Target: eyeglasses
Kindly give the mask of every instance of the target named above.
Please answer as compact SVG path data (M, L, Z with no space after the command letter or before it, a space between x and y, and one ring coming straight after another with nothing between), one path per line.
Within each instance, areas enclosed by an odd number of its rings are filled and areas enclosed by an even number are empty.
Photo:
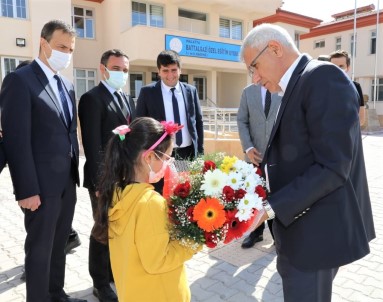
M169 155L158 150L157 150L155 151L154 152L154 153L158 159L162 161L163 162L164 162L169 166L170 166L174 163L175 159L174 157L169 156ZM161 154L167 158L168 159L164 160L157 154L157 152Z
M252 61L248 68L248 70L250 78L253 78L254 73L256 64L257 64L257 60L268 47L268 45L266 45L261 51Z

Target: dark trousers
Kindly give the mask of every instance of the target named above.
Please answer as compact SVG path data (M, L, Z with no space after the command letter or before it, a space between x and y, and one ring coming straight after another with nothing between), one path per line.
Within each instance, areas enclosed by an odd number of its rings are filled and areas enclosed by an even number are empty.
M105 286L109 286L109 282L113 280L110 262L109 249L108 245L103 244L98 241L90 234L89 253L89 273L92 278L94 287L99 289ZM98 201L94 191L88 189L91 202L92 206L93 218L96 212Z
M332 285L339 268L305 271L300 270L295 267L289 262L288 258L283 255L278 254L277 259L277 269L282 279L284 299L285 302L330 302L332 294Z
M48 196L40 195L41 203L40 207L35 211L25 210L24 222L27 234L25 244L25 265L27 302L45 302L50 301L50 297L62 296L64 293L63 289L64 285L66 256L64 250L70 231L73 218L76 200L76 188L73 173L69 173L66 185L63 192L59 192L57 196Z
M265 227L265 223L262 223L261 225L252 232L251 231L250 236L254 237L258 237L262 235L264 235L263 234ZM274 239L273 229L272 227L273 223L273 219L269 220L267 220L267 223L271 234L273 239Z

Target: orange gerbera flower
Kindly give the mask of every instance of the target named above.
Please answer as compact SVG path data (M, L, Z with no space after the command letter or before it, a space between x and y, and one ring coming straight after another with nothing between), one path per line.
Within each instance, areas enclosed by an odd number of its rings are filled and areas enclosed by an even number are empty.
M201 199L198 204L194 207L193 218L197 221L197 225L203 230L209 232L218 229L223 226L226 220L226 216L225 214L224 207L217 198L207 198L205 199Z

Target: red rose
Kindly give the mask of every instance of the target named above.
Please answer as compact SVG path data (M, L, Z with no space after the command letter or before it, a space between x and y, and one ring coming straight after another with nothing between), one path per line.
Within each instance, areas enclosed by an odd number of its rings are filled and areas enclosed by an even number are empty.
M208 232L204 232L205 242L206 246L210 248L212 248L216 247L218 242L218 238L216 234L214 233Z
M258 166L256 169L256 174L259 174L257 175L262 176L262 171Z
M179 197L184 198L185 198L189 195L191 187L189 180L184 183L178 184L174 190L174 194Z
M193 217L194 206L192 206L188 208L186 213L187 217L189 220L189 221L194 222L196 221Z
M256 192L259 196L260 197L264 200L266 197L267 196L266 191L261 185L258 185L255 189L255 194Z
M216 164L212 161L205 161L204 164L203 173L206 173L207 171L216 169Z
M236 191L235 194L235 199L241 199L245 196L246 192L245 190L241 189L240 189Z
M235 191L229 186L225 186L223 189L223 194L226 201L229 202L233 201L235 198Z

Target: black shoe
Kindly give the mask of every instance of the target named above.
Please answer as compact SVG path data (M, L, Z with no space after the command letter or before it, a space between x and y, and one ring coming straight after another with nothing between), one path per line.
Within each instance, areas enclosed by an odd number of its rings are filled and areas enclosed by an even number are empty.
M118 300L117 296L113 290L110 286L105 286L98 289L94 287L93 290L93 295L98 298L100 302L118 302Z
M263 241L263 235L256 236L252 236L252 234L251 234L247 237L246 237L242 243L241 247L244 248L244 249L253 247L257 241L258 242Z
M81 245L81 242L77 233L73 236L70 235L67 241L65 248L65 254L67 254L73 249Z

